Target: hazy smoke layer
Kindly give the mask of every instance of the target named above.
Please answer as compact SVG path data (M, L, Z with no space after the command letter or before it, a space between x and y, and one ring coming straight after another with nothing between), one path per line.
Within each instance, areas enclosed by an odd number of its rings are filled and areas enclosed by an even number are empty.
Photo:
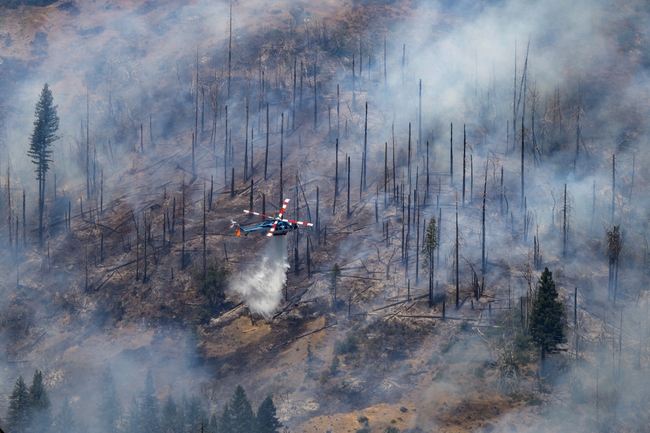
M251 312L260 314L268 319L279 305L282 297L282 290L286 282L286 272L289 267L285 236L273 236L264 252L262 263L250 266L243 272L242 276L231 283L231 290L243 296L247 305Z

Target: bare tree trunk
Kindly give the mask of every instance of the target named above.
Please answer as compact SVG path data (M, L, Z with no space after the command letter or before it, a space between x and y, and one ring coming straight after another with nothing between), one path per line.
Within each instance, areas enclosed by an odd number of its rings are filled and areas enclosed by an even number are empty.
M568 238L567 219L567 185L565 182L564 186L563 215L563 257L566 257L567 242Z
M280 152L280 193L279 202L282 203L284 199L283 194L283 144L284 122L284 113L281 113L281 129Z
M487 264L486 251L486 226L485 222L486 218L486 195L487 181L488 165L486 161L485 178L483 195L482 218L482 271L483 277L486 273Z
M267 102L266 107L266 145L265 156L264 175L264 179L267 180L268 157L269 147L269 106Z
M338 171L338 160L339 140L337 137L335 148L336 148L335 163L335 188L333 202L332 214L335 215L336 213L336 201L338 194L339 190L338 189L338 178L339 180Z
M22 208L23 212L23 245L25 246L27 245L26 238L26 226L27 228L26 221L26 197L25 190L23 190L23 204ZM16 236L16 240L18 239Z
M296 125L295 127L296 109L296 96L297 74L297 58L294 58L293 75L293 91L292 100L293 98L292 105L292 130L295 131Z
M418 155L419 155L421 151L422 139L422 81L420 78L419 83L419 97L418 120L418 140L417 149Z
M614 225L615 209L616 186L616 156L617 155L613 154L612 159L612 193L611 214L611 218L610 220L612 225Z
M249 115L249 101L247 95L246 102L246 107L245 109L246 113L245 118L245 145L244 166L244 182L248 179L249 174L248 165L248 137Z
M182 228L182 238L181 265L181 269L185 269L185 185L184 178L183 176L182 189L182 216L181 220Z
M384 34L384 91L388 85L388 82L386 70L386 37Z
M229 18L229 37L228 60L228 92L227 97L229 102L231 95L231 77L232 55L232 3L230 3Z
M350 213L350 187L351 183L350 181L351 161L349 155L347 158L347 216L349 219Z
M409 192L411 191L412 185L412 181L411 160L411 149L412 151L411 142L411 123L409 122L408 144L407 151L407 166L408 184Z
M465 205L466 183L466 129L464 124L464 129L463 134L464 132L463 143L463 166L462 187L462 204L463 208Z
M456 275L455 281L456 285L456 308L460 307L459 306L459 235L458 212L458 204L456 201L456 222L455 253L455 263L456 267L455 271Z
M206 228L206 197L205 184L204 186L203 209L203 226L202 235L203 257L203 278L205 282L207 275L207 252L206 233L207 235Z
M525 180L524 179L524 149L525 151L524 139L525 135L524 130L524 119L522 116L522 126L521 133L522 137L521 142L521 206L523 210L525 193L524 184Z
M364 137L363 160L362 175L363 179L362 185L364 192L367 185L367 137L368 115L368 103L366 100L365 107L365 112L364 133Z
M427 173L426 178L426 185L425 202L425 206L426 204L426 200L429 196L430 177L429 162L429 142L427 139L426 146L426 169Z
M314 129L316 132L318 125L318 113L317 106L318 108L317 101L317 66L315 61L314 66Z

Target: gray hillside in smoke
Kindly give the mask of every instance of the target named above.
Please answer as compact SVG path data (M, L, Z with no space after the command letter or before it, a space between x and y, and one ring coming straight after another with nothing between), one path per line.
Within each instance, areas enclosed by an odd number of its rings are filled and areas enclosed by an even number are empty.
M152 408L169 397L198 396L193 418L219 414L239 383L257 407L270 394L282 423L292 431L390 430L641 431L648 426L648 262L647 140L649 47L648 6L642 1L605 2L507 1L483 2L273 2L102 0L34 6L4 4L0 9L0 186L0 237L2 361L5 397L17 379L41 371L56 414L66 398L77 424L101 432L97 418L99 376L110 366L124 411L118 428L126 433L128 414L146 400ZM44 82L50 85L61 123L45 185L43 246L38 243L38 188L27 152L35 105ZM568 339L543 364L530 340L530 314L543 268L549 267L566 311L561 323ZM286 218L315 223L285 236L236 236L229 222L245 208L274 216L285 198L291 198ZM423 267L425 232L432 217L438 231L433 267ZM341 270L335 293L330 283L333 266ZM0 416L7 414L7 399L0 401Z

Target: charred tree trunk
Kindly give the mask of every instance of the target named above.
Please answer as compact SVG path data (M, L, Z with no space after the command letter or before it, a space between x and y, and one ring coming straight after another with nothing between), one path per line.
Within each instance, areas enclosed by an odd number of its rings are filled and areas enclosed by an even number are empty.
M422 81L420 78L419 83L419 97L418 120L418 136L417 151L418 155L419 155L421 151L422 135Z
M486 226L485 222L486 218L486 196L487 180L488 166L486 162L485 176L483 196L482 217L482 274L485 275L487 266L486 249Z
M466 184L466 129L464 124L463 139L463 164L462 185L462 205L464 208L465 204Z
M364 133L364 141L363 156L362 179L363 180L362 185L364 192L367 185L367 137L368 115L368 101L365 104L365 110Z
M339 140L337 137L336 141L335 150L335 188L333 202L332 214L335 215L336 213L336 200L339 192L338 185L339 176L338 175L338 162L339 144Z
M451 123L450 126L450 185L452 186L454 185L453 170L453 123Z
M284 113L281 113L281 129L280 152L280 193L279 202L282 203L284 199L283 194L283 144L284 122Z
M522 115L522 126L521 133L522 137L521 142L521 205L523 210L525 192L525 188L524 167L524 155L525 147L524 140L525 136L524 125L524 119Z
M614 211L616 208L616 154L613 154L612 157L612 215L610 220L610 224L614 226Z
M456 276L455 280L456 288L456 306L458 309L459 303L459 235L458 212L458 203L456 203L456 221L455 230L456 228L455 235L455 263L456 267L455 272Z
M265 154L264 175L264 179L267 180L268 157L269 147L269 106L267 102L266 107L266 143Z
M349 155L347 158L347 216L349 219L350 213L350 188L351 184L350 180L351 162Z

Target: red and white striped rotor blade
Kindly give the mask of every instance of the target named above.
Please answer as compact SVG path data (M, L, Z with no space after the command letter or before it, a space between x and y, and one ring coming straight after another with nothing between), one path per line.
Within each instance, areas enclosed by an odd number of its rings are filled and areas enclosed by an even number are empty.
M290 199L287 198L286 200L285 198L282 208L279 213L278 219L281 219L287 207L290 200Z
M308 222L297 221L297 220L284 219L281 221L286 222L288 222L294 224L306 226L313 226L313 224Z
M273 217L257 212L252 211L248 210L247 210L242 211L246 214L261 216L267 218L273 218Z
M273 236L278 223L277 219L267 234L267 236Z

